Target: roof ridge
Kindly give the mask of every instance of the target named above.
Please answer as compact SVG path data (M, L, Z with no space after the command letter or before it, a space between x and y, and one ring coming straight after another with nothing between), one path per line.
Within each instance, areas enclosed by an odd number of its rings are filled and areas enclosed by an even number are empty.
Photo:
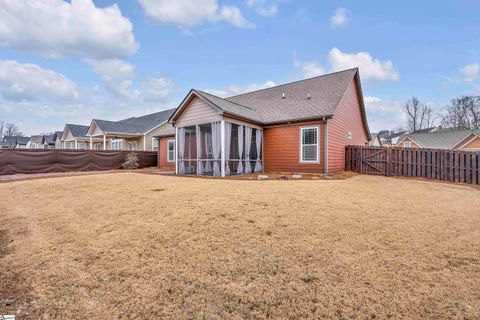
M354 70L358 70L358 67L354 67L356 68L352 68L333 72L317 76L299 80L294 81L277 85L271 87L259 89L239 94L225 98L225 100L230 101L229 99L249 94L256 92L262 91L289 85L298 83L311 80L316 79L323 77L345 72Z
M231 101L225 98L223 98L213 94L200 90L193 89L196 91L200 93L201 94L207 94L223 100L228 102L239 106L242 107L246 108L253 111L256 111L256 109L240 104L236 102ZM207 98L205 99L207 99L211 102L214 103Z

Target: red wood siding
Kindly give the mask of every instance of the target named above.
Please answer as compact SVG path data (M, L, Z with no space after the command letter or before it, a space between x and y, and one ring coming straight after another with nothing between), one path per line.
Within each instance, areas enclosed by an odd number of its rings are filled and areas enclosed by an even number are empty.
M280 172L284 171L289 172L323 173L324 145L323 124L320 122L307 122L309 123L293 124L274 127L264 129L264 161L265 171L270 172ZM320 146L319 154L320 162L313 164L306 164L300 163L300 128L307 126L320 126L319 134Z
M168 140L172 140L176 139L173 136L169 137L164 137L160 138L159 144L158 159L158 167L162 169L169 170L175 170L175 162L168 162L167 154L168 146Z
M358 91L355 80L352 80L333 116L328 122L328 162L329 172L337 172L345 170L345 145L364 145L368 140L366 131L363 124ZM347 136L348 132L352 132L352 139L348 139Z

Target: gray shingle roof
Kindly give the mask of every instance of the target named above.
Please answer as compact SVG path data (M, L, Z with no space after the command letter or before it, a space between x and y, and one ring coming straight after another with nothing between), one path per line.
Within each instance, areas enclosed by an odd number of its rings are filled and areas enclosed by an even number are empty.
M134 117L125 119L118 121L111 121L96 119L94 120L102 131L106 132L123 133L138 134L142 134L154 128L160 124L168 120L175 110L176 109L170 109L163 111L154 113L138 117Z
M89 126L80 125L72 124L66 124L72 135L76 137L86 137L86 135L88 131Z
M441 149L450 149L468 136L473 133L480 135L480 129L472 130L462 130L445 129L437 131L426 133L416 133L406 134L400 137L397 144L401 144L402 140L407 137L408 137L419 145L424 148Z
M17 136L16 139L16 143L20 145L27 145L27 144L30 140L30 138L29 137Z
M42 135L33 135L30 137L30 141L33 143L44 143L44 136Z
M4 136L3 141L5 146L14 146L17 144L16 140L17 142L17 137L15 136Z
M51 135L44 135L45 143L48 144L52 144L56 143L54 141L54 134L49 134Z
M336 109L350 84L358 72L358 68L354 68L294 82L230 97L225 98L221 98L212 94L197 90L191 91L208 101L227 114L234 115L263 124L269 124L293 121L301 121L333 116ZM169 120L173 121L177 115ZM181 105L188 100L184 100Z
M254 109L260 121L267 124L277 122L297 120L317 118L333 115L348 86L357 72L358 68L342 71L328 74L316 77L243 94L227 98L226 100Z
M63 135L63 131L55 131L55 139L61 139Z

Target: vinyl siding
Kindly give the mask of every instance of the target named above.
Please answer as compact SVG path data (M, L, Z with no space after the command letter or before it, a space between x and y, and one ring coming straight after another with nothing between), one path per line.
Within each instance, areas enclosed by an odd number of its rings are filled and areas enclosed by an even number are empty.
M176 127L183 127L192 125L208 123L222 120L222 116L212 107L200 99L195 97L185 109L176 122Z
M470 150L479 150L480 148L480 138L478 137L476 138L467 144L468 145L463 146L461 150L469 149Z
M328 122L328 161L329 173L339 172L345 170L345 145L364 145L368 140L367 134L363 124L358 91L355 80L352 80L333 116ZM352 139L347 138L348 132L352 132Z
M264 128L264 161L265 171L270 172L286 172L323 173L324 145L323 122L305 122L307 123L294 124ZM320 145L319 154L319 163L300 163L300 127L319 126L319 141Z
M175 170L175 162L168 162L167 149L168 151L168 140L173 140L176 138L173 136L169 137L164 137L160 138L159 146L158 159L158 167L162 169L169 170Z

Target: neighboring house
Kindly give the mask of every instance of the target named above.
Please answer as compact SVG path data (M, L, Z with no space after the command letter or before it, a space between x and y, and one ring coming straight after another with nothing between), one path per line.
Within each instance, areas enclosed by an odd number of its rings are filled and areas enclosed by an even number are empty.
M87 135L88 130L88 126L73 124L66 124L63 131L62 135L61 142L63 142L63 149L89 149L90 139Z
M380 140L380 137L378 133L372 133L371 135L372 139L368 142L369 146L378 146L376 147L382 146L382 144Z
M262 171L330 173L344 170L346 145L366 145L371 138L367 122L358 68L355 68L260 90L227 98L222 98L192 88L168 121L175 126L176 172L180 174L191 174L221 176Z
M380 143L384 146L395 146L397 143L400 137L404 135L407 132L405 131L400 131L402 132L391 133L387 135L380 137Z
M50 134L48 135L44 135L44 143L46 148L49 149L55 149L55 134Z
M17 136L5 136L3 139L2 144L2 148L13 149L22 149L27 148L27 145L30 140L30 138L29 137Z
M97 142L93 142L93 149L114 150L133 150L154 151L158 151L158 142L157 135L172 127L168 122L169 118L176 109L171 109L138 117L134 117L118 121L111 121L96 119L92 120L86 135L93 140L96 139Z
M64 147L62 139L63 133L63 131L55 131L54 136L55 149L63 149Z
M27 148L34 149L45 149L45 140L43 135L32 135L30 138L29 142L27 144Z
M160 169L171 170L175 170L175 131L174 127L170 125L171 126L164 126L161 131L157 132L155 138L159 139L156 142L158 153L158 166Z
M406 148L420 148L443 149L451 150L474 151L480 151L480 129L470 130L439 129L433 132L421 133L412 133L403 135L398 141L396 146Z

